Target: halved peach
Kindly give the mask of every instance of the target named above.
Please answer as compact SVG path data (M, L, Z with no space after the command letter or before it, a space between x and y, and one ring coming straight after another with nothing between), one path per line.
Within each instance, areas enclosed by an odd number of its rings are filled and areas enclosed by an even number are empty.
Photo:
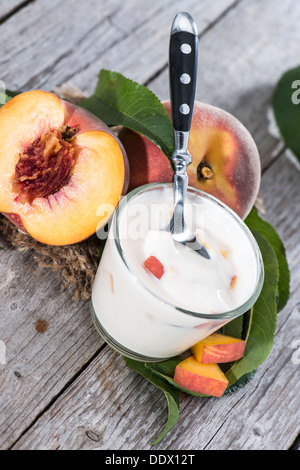
M120 141L104 123L87 111L60 99L52 93L39 90L22 93L11 99L0 110L0 211L22 230L27 232L35 239L43 243L53 245L65 245L77 243L89 237L108 221L119 201L120 196L126 193L128 186L128 163L126 153Z

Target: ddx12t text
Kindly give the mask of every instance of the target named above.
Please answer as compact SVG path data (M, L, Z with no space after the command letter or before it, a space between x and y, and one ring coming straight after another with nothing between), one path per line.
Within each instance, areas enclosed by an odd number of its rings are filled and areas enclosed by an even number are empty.
M149 454L149 458L147 459L147 463L152 464L192 464L194 455L192 454L160 454ZM146 459L144 460L142 461L146 461Z

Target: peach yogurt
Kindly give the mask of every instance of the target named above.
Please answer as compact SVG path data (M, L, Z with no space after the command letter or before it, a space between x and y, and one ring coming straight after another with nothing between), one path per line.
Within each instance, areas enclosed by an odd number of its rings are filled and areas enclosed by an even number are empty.
M208 251L210 259L205 258L186 247L174 242L170 233L160 230L169 222L173 209L173 184L154 184L144 186L131 192L120 204L114 215L92 291L92 315L97 329L107 342L119 352L129 357L146 361L160 361L184 352L196 343L234 318L246 312L255 302L261 290L263 281L263 265L260 252L255 240L244 222L229 208L213 197L194 188L188 188L185 205L185 218L188 225L200 239Z

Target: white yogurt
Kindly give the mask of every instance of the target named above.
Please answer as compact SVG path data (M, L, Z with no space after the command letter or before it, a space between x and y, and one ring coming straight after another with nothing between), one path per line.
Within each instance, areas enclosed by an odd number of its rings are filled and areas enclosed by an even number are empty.
M235 317L250 308L260 292L263 276L260 254L255 241L244 223L227 208L208 195L189 188L186 199L185 218L188 225L204 244L210 256L210 261L187 248L174 242L170 234L161 230L169 221L173 208L173 185L152 185L120 204L120 214L115 214L110 232L93 287L92 298L93 316L97 327L108 342L125 355L146 360L159 360L179 354ZM164 272L160 280L145 267L144 262L153 255L163 266Z

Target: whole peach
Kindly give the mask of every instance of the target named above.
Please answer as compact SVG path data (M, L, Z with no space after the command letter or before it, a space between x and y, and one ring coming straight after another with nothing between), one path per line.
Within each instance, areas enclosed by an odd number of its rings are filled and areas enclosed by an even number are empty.
M161 151L159 147L146 137L127 128L123 128L119 135L119 138L125 148L129 163L130 173L128 192L144 184L160 182L173 182L173 172L171 164L166 155Z
M233 210L244 220L254 205L260 186L261 172L260 157L255 143L250 133L239 120L229 113L221 109L211 105L196 101L194 107L189 143L189 151L192 157L192 161L187 170L189 178L189 185L209 193L223 202ZM155 144L145 137L126 129L121 133L120 137L128 157L130 169L129 191L143 184L155 182L172 182L173 172L169 160ZM171 117L171 107L169 101L162 102Z

